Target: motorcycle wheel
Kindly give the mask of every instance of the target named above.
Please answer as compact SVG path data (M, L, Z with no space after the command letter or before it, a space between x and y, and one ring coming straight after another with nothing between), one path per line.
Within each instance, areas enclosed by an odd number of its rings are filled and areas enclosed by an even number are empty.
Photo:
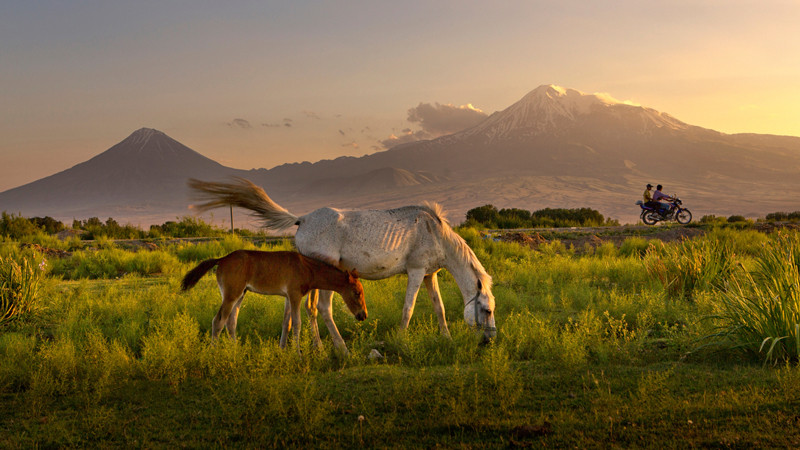
M676 218L677 222L681 224L687 224L691 222L692 218L692 213L687 209L682 209L681 211L677 213Z
M660 218L658 213L654 211L646 211L642 216L642 221L647 225L654 225L658 222Z

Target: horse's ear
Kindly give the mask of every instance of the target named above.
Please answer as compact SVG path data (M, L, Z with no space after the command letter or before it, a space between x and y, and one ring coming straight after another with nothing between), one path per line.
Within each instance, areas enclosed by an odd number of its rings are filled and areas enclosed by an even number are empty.
M477 289L479 292L482 291L482 284L480 280L478 280L477 285Z

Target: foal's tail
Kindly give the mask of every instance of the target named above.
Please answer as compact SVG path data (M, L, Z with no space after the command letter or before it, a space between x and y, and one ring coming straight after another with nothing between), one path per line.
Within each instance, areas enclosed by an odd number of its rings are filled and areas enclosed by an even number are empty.
M192 205L193 208L201 212L220 207L231 205L251 210L253 215L261 219L264 228L276 230L280 230L297 224L298 218L276 203L267 195L263 189L244 178L236 177L236 183L207 182L195 179L189 179L188 184L191 189L195 191L196 198L204 203Z
M210 259L203 261L187 273L183 279L181 285L181 290L186 291L195 286L200 279L211 269L218 264L221 258L219 259Z

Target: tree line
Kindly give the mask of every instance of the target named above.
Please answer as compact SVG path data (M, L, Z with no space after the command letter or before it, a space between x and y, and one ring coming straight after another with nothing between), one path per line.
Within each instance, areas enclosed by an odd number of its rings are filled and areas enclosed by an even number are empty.
M72 222L71 230L78 232L82 239L92 240L102 236L114 239L141 239L171 237L201 237L220 236L230 232L228 230L209 224L198 218L186 216L175 221L168 221L158 225L152 225L146 230L129 224L121 225L113 217L103 221L97 217L82 220L76 219ZM0 217L0 236L16 239L26 236L40 233L51 234L56 234L68 229L64 223L48 216L27 218L3 211ZM254 235L253 231L236 229L235 232L240 235Z
M620 225L617 220L605 217L599 212L590 208L565 209L561 208L546 208L534 211L515 208L498 209L490 204L468 210L463 226L478 228L492 228L503 229L526 228L577 227L608 226ZM114 239L154 239L166 237L209 237L226 235L229 230L209 224L196 217L185 216L174 221L167 221L159 225L152 225L146 230L129 224L121 225L113 217L103 221L97 217L82 220L74 219L70 230L77 231L82 239L92 240L102 236ZM48 216L27 218L4 211L0 217L0 236L14 239L39 233L56 234L68 229L64 223ZM793 212L776 212L767 214L765 218L766 222L779 222L783 221L800 222L800 211ZM709 215L703 217L699 222L704 223L724 222L725 218ZM236 234L243 236L251 236L261 234L247 229L235 229ZM736 215L728 217L727 222L743 222L746 218Z
M590 208L577 208L573 209L555 208L546 208L534 211L515 208L504 208L499 210L491 204L481 206L467 211L465 225L479 226L489 228L500 228L504 229L519 228L564 227L583 227L620 225L617 220L604 217L600 212Z

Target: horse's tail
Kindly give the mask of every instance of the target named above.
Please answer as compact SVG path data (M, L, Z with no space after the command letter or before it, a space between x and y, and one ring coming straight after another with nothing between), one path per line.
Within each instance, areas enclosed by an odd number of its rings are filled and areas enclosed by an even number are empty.
M221 258L219 259L209 259L203 261L185 275L181 283L181 291L187 291L197 284L198 281L212 268L218 264Z
M261 219L263 228L280 230L297 224L298 218L276 203L267 195L263 189L246 179L235 177L236 183L207 182L194 179L188 181L189 187L195 191L197 199L204 202L191 207L201 212L219 207L231 205L251 210L253 215Z

